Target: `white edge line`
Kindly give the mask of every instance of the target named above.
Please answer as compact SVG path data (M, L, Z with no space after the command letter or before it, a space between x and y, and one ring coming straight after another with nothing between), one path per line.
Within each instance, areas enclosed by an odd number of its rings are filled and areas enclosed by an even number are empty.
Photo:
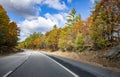
M67 71L75 77L79 77L79 76L64 66L53 59L48 56L44 54L42 55L44 55L48 57L48 58L56 63ZM41 52L41 54L42 54L42 53Z
M11 75L12 71L7 72L5 75L1 76L3 77L7 77L10 73Z

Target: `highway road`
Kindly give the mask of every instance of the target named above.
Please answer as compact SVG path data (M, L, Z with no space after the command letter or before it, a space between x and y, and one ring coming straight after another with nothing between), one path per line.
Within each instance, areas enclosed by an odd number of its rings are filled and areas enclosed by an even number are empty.
M0 55L0 77L4 76L6 73L6 75L20 66L21 66L21 64L25 62L29 57L31 54L31 52L29 51L25 51L27 52L23 52L12 55L6 56L2 57L4 56L1 57Z
M68 59L56 56L47 54L44 53L31 50L24 50L26 51L22 52L12 55L1 57L0 58L0 77L120 77L120 73L119 72L115 72L108 70L107 70L103 68L94 66L80 62L75 61Z
M20 53L13 55L12 55L5 57L1 57L0 60L0 77L76 77L78 76L71 71L66 68L52 59L45 55L41 53L32 51L33 50L27 50L24 52Z

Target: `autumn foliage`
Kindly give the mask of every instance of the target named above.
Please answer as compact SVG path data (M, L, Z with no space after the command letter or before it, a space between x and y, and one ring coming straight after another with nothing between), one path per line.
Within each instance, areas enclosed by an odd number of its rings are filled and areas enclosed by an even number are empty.
M17 46L16 45L18 40L18 36L20 31L15 22L10 22L10 20L2 6L0 4L0 48L4 46L11 47Z
M89 17L85 20L81 20L81 16L80 14L76 15L76 10L74 9L73 8L69 14L68 13L66 25L62 28L58 28L57 25L54 25L52 30L49 31L44 34L38 33L34 33L29 36L26 40L19 44L20 47L24 48L43 49L41 48L47 49L56 50L60 49L64 51L82 51L86 48L90 47L96 49L101 49L107 47L113 46L119 44L120 44L120 0L102 0L98 2L96 2L94 9L91 10L91 16Z
M90 27L91 31L91 35L90 35L92 40L93 46L96 48L103 48L109 46L113 46L120 43L120 0L101 0L100 2L96 3L96 5L93 11L92 10L92 14L91 16L92 20L91 23L92 23Z

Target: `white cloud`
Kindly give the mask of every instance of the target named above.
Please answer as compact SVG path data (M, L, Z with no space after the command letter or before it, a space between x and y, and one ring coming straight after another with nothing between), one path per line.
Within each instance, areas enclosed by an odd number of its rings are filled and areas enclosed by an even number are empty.
M67 13L63 13L55 14L52 15L48 13L44 15L46 16L45 17L51 20L55 23L57 23L55 24L59 27L63 27L65 25Z
M95 2L95 0L89 0L94 4Z
M45 33L45 32L50 30L54 27L52 26L56 24L57 25L59 26L57 27L61 27L65 25L65 18L67 17L64 17L68 14L66 13L54 14L52 15L48 13L46 15L45 13L45 18L41 17L40 16L33 19L27 19L24 21L19 23L18 26L20 27L21 31L20 38L21 40L19 41L22 41L28 36L32 33L35 32L40 32Z
M36 16L38 16L40 11L41 11L41 7L36 6L36 4L41 5L48 5L48 7L53 8L59 10L63 10L67 8L64 2L60 2L60 0L19 0L21 1L15 0L0 0L0 3L6 10L7 11L11 12L23 17L27 18L31 17L29 18Z
M71 0L67 0L68 3L71 3L73 1Z
M18 26L19 26L21 30L21 35L20 33L21 37L20 35L21 39L21 40L30 35L31 33L36 32L40 32L44 33L52 28L52 27L55 23L50 20L51 19L46 19L42 17L38 17L35 19L31 20L27 20L27 19L24 21L18 24Z
M60 0L44 0L43 3L43 4L47 4L49 7L60 10L64 10L66 7L65 3L62 1L61 3Z
M35 8L34 5L35 3L31 1L33 0L19 0L21 1L15 0L0 0L0 4L7 10L5 11L12 12L14 14L16 14L20 16L25 17L37 16L39 14L40 8Z

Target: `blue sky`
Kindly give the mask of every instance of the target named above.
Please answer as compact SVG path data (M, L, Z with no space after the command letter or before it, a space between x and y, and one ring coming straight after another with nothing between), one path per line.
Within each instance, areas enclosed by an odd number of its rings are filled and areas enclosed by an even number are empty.
M19 28L20 26L21 31L20 36L20 41L22 41L32 33L35 32L40 32L45 33L47 31L51 30L54 24L55 26L55 23L58 27L62 27L65 26L66 18L67 14L68 15L72 8L75 8L77 13L77 14L81 14L82 19L84 20L88 17L90 16L90 11L94 4L94 0L19 0L21 1L15 0L0 0L0 4L4 7L7 12L8 16L9 16L11 21L15 21L17 24Z

